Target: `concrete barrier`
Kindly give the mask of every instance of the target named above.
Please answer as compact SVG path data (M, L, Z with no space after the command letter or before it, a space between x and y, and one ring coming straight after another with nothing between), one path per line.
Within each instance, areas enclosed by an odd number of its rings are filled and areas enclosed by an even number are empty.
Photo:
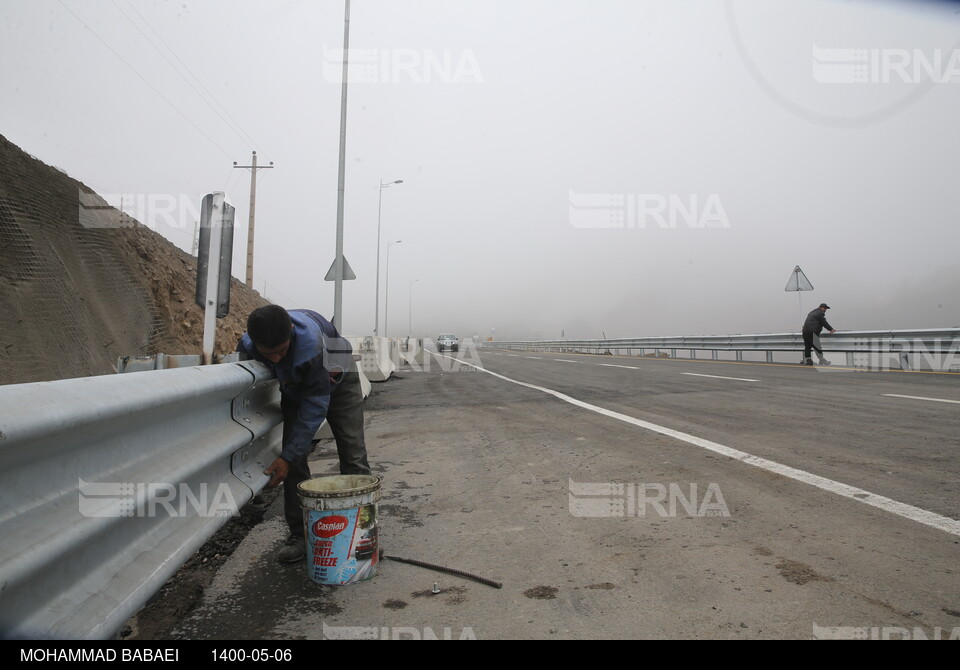
M387 342L389 355L389 359L392 365L393 371L399 368L402 360L401 347L400 341L396 339L388 339Z
M400 359L403 364L410 365L422 365L422 359L423 342L422 338L406 338L401 341L400 354Z
M398 367L399 351L393 351L397 344L386 338L370 336L358 338L347 338L351 343L355 354L359 354L361 359L358 363L359 370L364 373L370 382L378 382L387 380Z

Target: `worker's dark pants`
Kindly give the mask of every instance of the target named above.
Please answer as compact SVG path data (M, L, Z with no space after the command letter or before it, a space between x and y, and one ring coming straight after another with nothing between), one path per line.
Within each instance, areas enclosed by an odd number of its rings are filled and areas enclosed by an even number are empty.
M819 339L814 332L805 329L801 331L804 343L804 360L809 359L811 355L811 349L816 350L818 354L818 358L823 359L823 354L822 349L817 345L820 343L815 344L815 336L819 341Z
M336 441L341 474L370 474L364 438L363 397L358 372L348 372L333 391L326 418ZM298 484L311 476L306 455L290 464L288 476L284 481L284 505L285 517L292 535L302 536L304 532L302 511L297 490ZM281 404L284 420L284 443L298 412L299 404L282 395Z

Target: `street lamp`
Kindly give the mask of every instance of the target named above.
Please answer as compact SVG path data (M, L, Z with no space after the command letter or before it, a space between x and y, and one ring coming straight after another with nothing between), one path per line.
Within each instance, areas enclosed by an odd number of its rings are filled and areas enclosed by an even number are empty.
M384 336L389 337L387 328L388 320L388 306L389 284L389 259L390 247L395 244L399 244L403 240L399 240L392 242L388 242L387 247L385 277L385 321Z
M410 281L409 292L409 300L408 335L408 339L412 332L412 290L413 284L420 281L419 279L415 279Z
M379 280L380 256L380 250L381 246L380 242L381 220L382 198L382 191L392 185L403 183L403 180L394 180L396 181L385 183L380 181L378 205L378 224L377 239L376 284L375 326L373 335L378 335L379 312L379 290L380 284Z

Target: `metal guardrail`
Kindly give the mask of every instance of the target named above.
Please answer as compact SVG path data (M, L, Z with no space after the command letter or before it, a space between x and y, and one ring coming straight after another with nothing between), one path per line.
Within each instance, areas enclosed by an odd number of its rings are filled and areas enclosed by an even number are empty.
M265 365L246 362L4 386L0 387L0 637L8 639L109 639L231 517L268 482L262 471L278 453L282 433L277 382Z
M765 352L767 362L774 362L774 352L790 352L802 354L803 342L801 333L777 333L771 334L648 337L642 338L579 340L506 341L484 342L484 348L502 348L516 350L590 353L594 354L619 353L660 356L667 352L675 359L678 351L688 351L694 359L698 351L710 352L713 359L718 359L718 351L734 352L736 361L742 360L745 352ZM949 371L960 371L960 328L872 331L844 331L832 335L824 334L820 342L824 352L845 354L847 365L866 367L889 367L894 358L903 369L915 369L915 365L943 366Z

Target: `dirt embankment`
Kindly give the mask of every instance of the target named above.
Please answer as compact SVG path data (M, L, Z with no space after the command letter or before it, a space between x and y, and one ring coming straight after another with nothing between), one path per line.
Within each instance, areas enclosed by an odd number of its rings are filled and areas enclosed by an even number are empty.
M89 187L26 153L0 135L0 385L114 373L117 360L123 356L157 354L201 354L204 312L194 301L197 260L151 230L106 205ZM236 279L232 280L231 313L217 324L217 355L230 353L244 330L247 313L268 301Z

